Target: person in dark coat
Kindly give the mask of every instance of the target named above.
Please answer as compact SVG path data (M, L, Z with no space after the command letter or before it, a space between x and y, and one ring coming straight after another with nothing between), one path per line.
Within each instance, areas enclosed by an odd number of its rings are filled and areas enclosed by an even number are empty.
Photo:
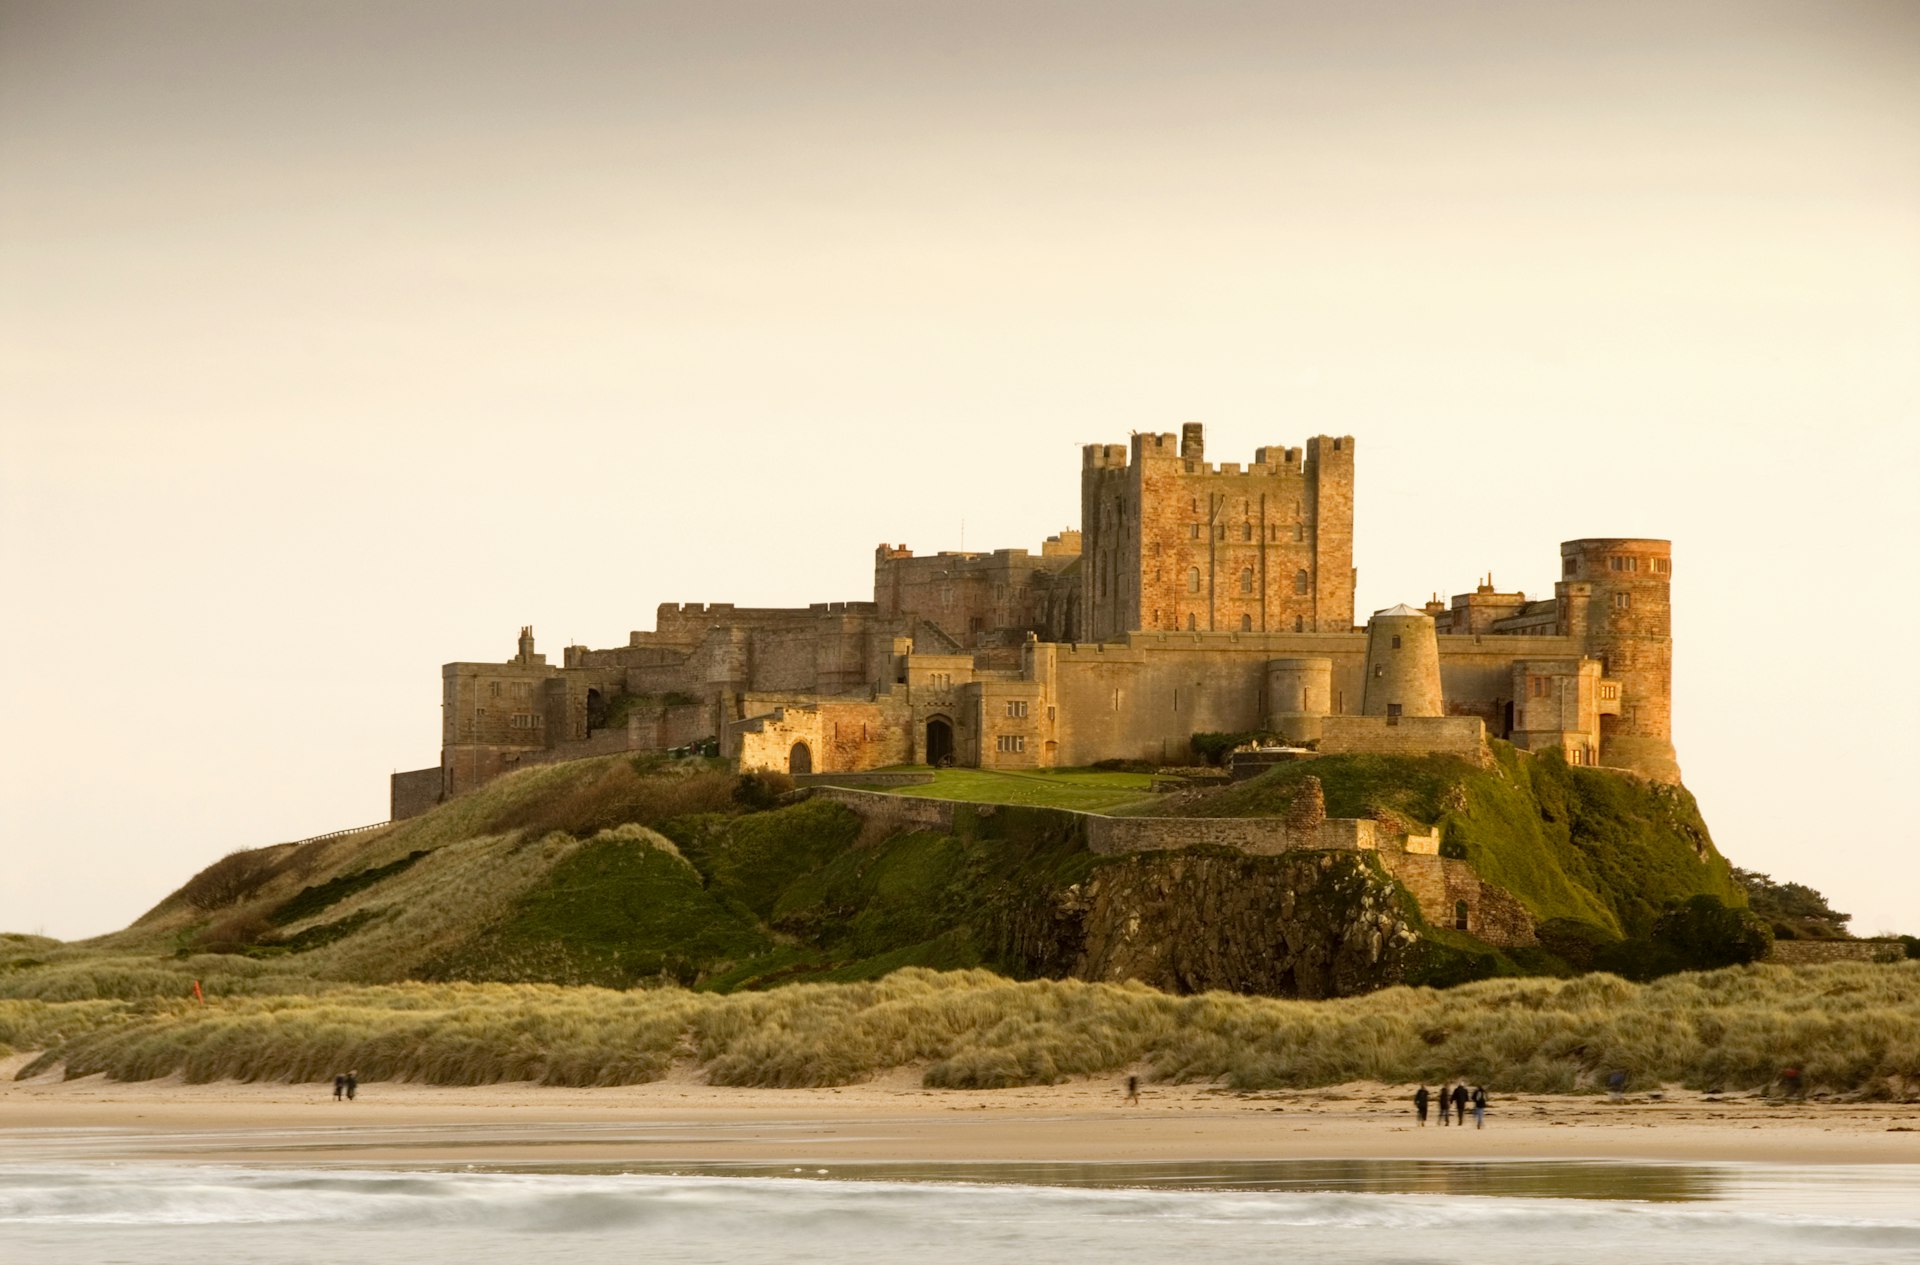
M333 1097L336 1102L342 1100L346 1083L346 1075L337 1073L333 1081Z
M1439 1122L1443 1127L1449 1125L1449 1104L1452 1090L1444 1082L1438 1098Z
M355 1098L358 1086L357 1071L350 1071L345 1078L345 1087L347 1100L351 1101Z
M1471 1101L1475 1118L1476 1129L1483 1129L1488 1097L1483 1087L1476 1085L1471 1094Z
M1418 1124L1421 1128L1427 1124L1429 1106L1429 1092L1423 1084L1417 1090L1413 1098Z
M1456 1124L1464 1127L1465 1112L1469 1096L1466 1086L1462 1083L1453 1088L1451 1098L1456 1114Z

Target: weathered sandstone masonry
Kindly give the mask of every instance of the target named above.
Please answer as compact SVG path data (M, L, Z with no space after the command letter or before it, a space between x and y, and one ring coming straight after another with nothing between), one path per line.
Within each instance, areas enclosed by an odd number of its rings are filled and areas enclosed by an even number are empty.
M1088 445L1081 456L1081 525L1027 549L916 555L903 544L882 545L875 553L873 601L826 602L795 609L668 603L658 606L654 626L609 649L568 646L558 667L537 652L527 627L511 660L443 665L440 765L394 775L393 814L410 815L523 764L619 750L660 751L710 740L744 768L846 773L901 763L1020 769L1084 766L1107 758L1184 762L1193 733L1270 731L1328 752L1453 753L1478 759L1488 736L1661 780L1679 780L1670 727L1672 557L1666 540L1609 536L1563 542L1552 596L1497 591L1491 577L1447 602L1394 607L1355 627L1353 553L1354 439L1329 435L1257 448L1250 463L1208 461L1200 425L1176 433L1135 433L1128 445Z

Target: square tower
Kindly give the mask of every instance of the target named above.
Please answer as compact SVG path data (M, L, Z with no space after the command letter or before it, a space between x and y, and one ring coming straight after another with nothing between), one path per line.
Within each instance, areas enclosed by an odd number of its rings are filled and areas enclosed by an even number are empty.
M1082 629L1089 640L1111 640L1140 629L1242 632L1350 631L1354 612L1353 535L1354 439L1316 436L1303 448L1262 447L1250 465L1206 462L1202 426L1190 422L1180 435L1135 433L1130 447L1090 444L1083 452L1082 515Z

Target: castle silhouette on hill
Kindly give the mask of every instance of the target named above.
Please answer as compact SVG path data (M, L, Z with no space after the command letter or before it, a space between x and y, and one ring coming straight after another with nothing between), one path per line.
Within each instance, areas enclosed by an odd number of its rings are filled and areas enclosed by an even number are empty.
M1181 433L1135 433L1129 445L1087 445L1081 470L1081 526L1028 549L915 555L903 545L876 549L873 599L782 609L671 603L659 606L654 627L613 648L566 647L558 667L536 652L530 627L508 661L445 663L439 764L393 775L393 817L407 817L519 766L607 752L667 750L712 741L743 768L842 773L911 762L1010 769L1082 766L1110 758L1185 763L1193 733L1267 731L1326 752L1483 753L1487 736L1668 782L1679 778L1670 732L1670 549L1667 541L1632 537L1562 542L1560 576L1549 599L1495 591L1491 583L1417 609L1400 605L1354 624L1353 527L1355 447L1352 437L1313 436L1303 448L1259 447L1248 464L1206 461L1202 426L1188 423Z

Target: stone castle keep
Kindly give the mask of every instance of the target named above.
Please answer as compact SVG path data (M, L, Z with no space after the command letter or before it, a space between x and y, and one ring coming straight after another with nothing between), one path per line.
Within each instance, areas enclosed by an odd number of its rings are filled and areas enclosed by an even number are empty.
M1039 548L915 555L903 545L876 549L873 600L784 609L662 604L653 631L634 631L622 647L569 646L553 666L524 627L513 659L444 665L441 762L393 777L393 817L403 818L524 764L619 751L659 751L711 740L743 767L838 773L912 762L1013 769L1082 766L1111 757L1186 764L1193 733L1269 731L1328 752L1454 752L1478 759L1488 736L1661 780L1679 779L1670 733L1670 548L1663 539L1582 539L1561 544L1561 573L1550 599L1495 591L1490 581L1445 603L1392 607L1355 626L1353 550L1355 447L1351 437L1312 437L1303 448L1260 447L1249 464L1207 462L1202 427L1189 423L1180 434L1134 434L1131 444L1086 446L1081 475L1081 529L1049 539Z

